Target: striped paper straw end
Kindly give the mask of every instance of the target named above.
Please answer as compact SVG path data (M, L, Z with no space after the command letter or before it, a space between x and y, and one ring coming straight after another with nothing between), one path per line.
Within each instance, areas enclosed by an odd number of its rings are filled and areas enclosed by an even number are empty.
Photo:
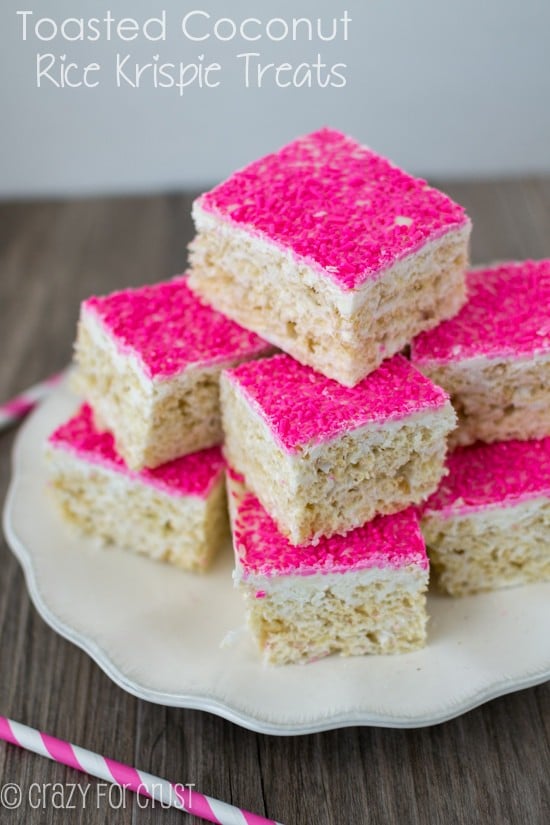
M195 791L191 785L178 785L119 762L102 756L19 723L0 716L0 739L95 777L128 789L134 792L218 825L282 825L275 821L252 813Z
M10 400L0 405L0 430L4 429L15 423L19 422L30 412L35 408L38 403L50 394L54 387L58 385L63 376L63 373L56 373L45 380L36 384Z

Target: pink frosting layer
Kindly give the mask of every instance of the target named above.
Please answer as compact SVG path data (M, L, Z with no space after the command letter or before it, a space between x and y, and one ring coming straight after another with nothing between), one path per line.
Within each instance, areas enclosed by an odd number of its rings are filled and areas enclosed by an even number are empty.
M198 202L203 210L290 251L308 265L328 276L344 290L352 289L373 278L402 258L415 252L425 244L469 222L464 209L422 180L410 176L376 153L337 131L324 129L294 141L279 151L256 161L201 197Z
M207 497L223 471L225 464L220 447L209 448L177 459L154 469L144 469L139 472L131 471L116 451L111 433L98 431L94 425L91 408L85 403L72 418L54 431L48 440L52 446L71 452L91 464L99 465L174 496L193 496L203 498Z
M416 565L423 569L428 569L428 561L417 517L413 507L394 515L378 517L344 536L323 537L316 546L293 546L278 530L276 524L252 493L245 492L236 505L236 515L233 526L234 544L241 574L245 579L250 575L268 577L352 572L372 568L397 569L410 565Z
M149 378L169 378L181 373L190 366L206 366L254 356L273 348L253 333L244 329L204 303L187 287L187 278L184 274L169 281L134 289L127 289L102 297L91 297L83 303L83 311L94 313L117 344L119 351L136 355Z
M419 364L439 363L444 364L482 356L491 359L524 357L550 352L550 260L500 264L489 268L478 269L468 273L467 280L469 298L467 303L455 317L438 325L435 329L422 333L414 340L411 350L412 361Z
M448 400L447 394L414 368L401 354L384 361L381 366L352 388L345 387L284 354L280 354L267 359L242 364L226 373L252 407L266 422L274 438L289 452L297 452L309 445L321 443L363 426L401 419L416 413L432 410L443 406Z
M427 500L422 511L427 514L433 513L444 518L481 511L491 508L511 506L527 500L543 497L550 497L550 437L537 441L513 441L490 444L478 443L469 447L458 448L446 457L449 474L441 482L439 489Z

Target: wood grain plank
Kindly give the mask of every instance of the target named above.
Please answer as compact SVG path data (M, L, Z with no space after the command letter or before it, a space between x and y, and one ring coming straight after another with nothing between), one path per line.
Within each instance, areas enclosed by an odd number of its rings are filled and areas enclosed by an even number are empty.
M442 726L410 731L357 728L295 738L259 736L206 713L159 707L130 697L110 682L88 657L48 629L30 605L20 568L2 540L0 548L0 712L175 781L196 783L197 789L292 825L346 825L350 823L405 823L413 825L492 823L542 825L550 820L550 684L500 698ZM4 398L66 364L70 357L79 303L87 295L164 278L184 269L187 245L192 235L189 195L0 205L0 320L5 358L0 359L0 397ZM550 180L472 183L438 183L466 206L473 219L472 260L477 263L506 258L550 256ZM114 812L102 798L97 807L64 812L31 810L27 805L14 812L0 811L0 823L118 823L196 823L196 818L139 804L129 797L125 808ZM88 781L65 768L0 744L0 784L18 780L27 790L33 782L78 782L84 787ZM7 489L13 433L0 434L0 495Z

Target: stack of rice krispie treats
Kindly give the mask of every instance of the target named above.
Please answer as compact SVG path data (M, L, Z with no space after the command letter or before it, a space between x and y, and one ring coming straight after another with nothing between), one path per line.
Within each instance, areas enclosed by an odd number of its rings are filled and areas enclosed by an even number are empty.
M457 423L448 395L399 353L416 335L455 315L464 304L470 222L462 207L352 139L327 129L300 139L240 171L195 202L193 211L197 235L191 247L190 288L215 308L283 351L269 358L245 363L222 373L220 385L237 582L246 599L249 624L266 659L276 663L312 660L334 652L349 654L405 652L425 644L428 559L415 508L436 490L445 470L447 438Z
M501 263L467 273L468 301L455 317L416 337L411 348L411 362L449 392L460 421L450 440L456 447L447 460L448 473L437 492L424 504L422 522L436 580L444 591L457 596L496 588L550 579L550 260Z
M66 518L82 531L98 538L104 544L115 544L194 571L206 570L228 533L219 388L220 373L224 368L267 355L274 349L255 334L245 330L205 304L190 291L186 275L165 282L88 299L82 304L75 350L76 370L74 385L85 402L76 414L49 437L48 446L53 490Z
M265 660L277 664L311 661L335 652L345 655L406 652L425 645L429 553L438 584L453 595L549 576L550 488L550 320L550 262L514 264L467 272L471 222L461 206L342 133L323 128L255 162L196 200L193 212L197 233L190 249L190 272L166 282L88 299L82 306L75 351L76 384L85 404L49 438L53 488L66 516L79 528L100 538L194 570L205 570L225 538L228 502L235 561L234 579L245 599L249 627Z

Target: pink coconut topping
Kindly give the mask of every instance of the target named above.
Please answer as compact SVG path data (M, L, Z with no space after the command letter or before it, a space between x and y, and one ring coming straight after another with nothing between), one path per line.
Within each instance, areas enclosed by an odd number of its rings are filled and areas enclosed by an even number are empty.
M489 268L475 270L467 274L468 302L452 320L445 321L432 330L421 334L414 340L411 350L412 361L419 364L444 364L479 357L491 359L526 357L550 352L550 260L500 264Z
M91 297L83 303L83 312L93 313L113 339L119 351L135 355L149 378L169 378L179 374L191 366L208 366L254 356L272 350L271 346L253 333L244 329L207 305L189 290L185 274L169 281L134 289L127 289L102 297Z
M444 518L481 511L491 508L512 506L521 502L541 497L550 498L550 437L537 441L513 441L490 444L478 443L468 447L458 448L446 457L449 473L443 480L438 489L423 506L423 512L428 515L433 514Z
M245 579L250 575L272 577L278 576L341 573L373 568L396 569L411 565L427 570L428 560L414 507L389 516L380 516L343 536L322 537L316 546L293 546L278 530L276 524L252 493L245 491L242 496L237 495L236 514L233 526L234 544L241 574Z
M428 186L425 181L410 176L376 153L337 131L323 129L292 142L276 153L258 160L237 173L198 200L198 206L213 215L284 249L333 280L341 289L350 290L377 276L400 259L415 252L425 244L469 223L464 209L442 193Z
M298 452L311 445L325 442L354 429L371 424L380 424L442 407L448 402L448 395L414 368L401 354L384 361L381 366L352 388L345 387L284 354L246 363L226 372L229 379L267 424L273 436L284 449L292 453Z
M52 446L72 453L88 462L122 474L141 483L154 487L170 495L177 496L191 496L206 498L224 470L225 464L220 447L213 447L176 459L154 469L144 469L138 472L131 471L116 451L111 433L98 431L94 425L91 408L85 403L72 418L55 430L48 440Z

